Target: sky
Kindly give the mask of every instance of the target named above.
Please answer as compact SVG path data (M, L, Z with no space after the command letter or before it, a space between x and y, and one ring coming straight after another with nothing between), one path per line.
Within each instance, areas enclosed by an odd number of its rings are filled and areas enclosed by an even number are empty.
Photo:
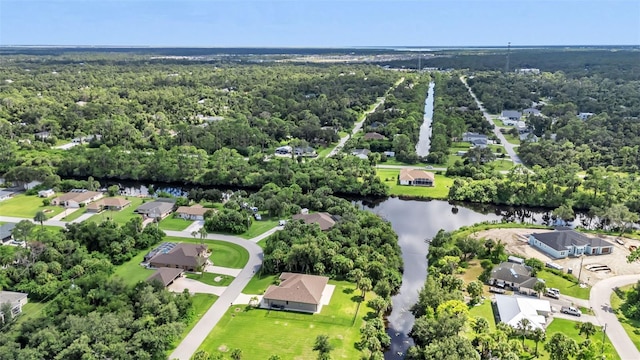
M640 0L507 0L495 1L473 0L423 0L407 1L299 0L295 1L191 0L0 0L0 45L87 45L207 47L279 47L438 46L506 46L508 42L515 46L552 45L640 45Z

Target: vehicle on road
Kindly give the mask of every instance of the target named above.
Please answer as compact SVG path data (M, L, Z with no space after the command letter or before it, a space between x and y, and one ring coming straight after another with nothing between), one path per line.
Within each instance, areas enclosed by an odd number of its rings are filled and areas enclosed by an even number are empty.
M559 299L559 293L553 292L548 289L547 290L544 295L551 298L555 299Z
M561 310L562 313L575 316L580 317L582 314L580 310L574 307L562 307Z

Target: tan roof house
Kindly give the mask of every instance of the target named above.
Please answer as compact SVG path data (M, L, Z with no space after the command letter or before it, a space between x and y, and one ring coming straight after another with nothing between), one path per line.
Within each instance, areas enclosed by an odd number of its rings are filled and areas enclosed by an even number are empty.
M192 206L179 206L175 213L178 217L189 220L204 220L204 214L208 211L213 209L203 207L202 205L196 204Z
M435 186L435 176L433 173L418 169L410 169L404 168L400 170L399 179L400 185L419 186Z
M385 140L386 138L385 136L376 132L369 132L371 133L366 133L363 137L364 140Z
M163 267L157 269L154 273L145 280L151 283L151 282L158 281L165 287L169 285L176 279L184 273L184 269Z
M165 253L161 253L151 258L149 262L150 266L157 268L162 268L164 267L182 269L188 271L195 271L206 263L208 256L206 245L183 243L179 243L169 251Z
M58 205L67 207L72 208L79 208L82 204L86 205L90 203L103 197L103 193L101 192L89 191L85 189L73 189L71 191L53 199L51 202L52 205Z
M104 210L119 211L127 207L131 204L131 201L121 198L113 198L104 198L94 202L86 206L88 212L100 212Z
M335 225L337 218L329 213L323 212L318 213L306 214L297 214L292 216L292 220L302 220L308 224L318 224L323 232L330 229Z
M263 305L268 308L284 309L297 311L310 312L314 313L319 311L322 305L322 297L329 279L328 277L285 272L281 274L280 278L281 282L279 286L272 285L268 288L263 296Z

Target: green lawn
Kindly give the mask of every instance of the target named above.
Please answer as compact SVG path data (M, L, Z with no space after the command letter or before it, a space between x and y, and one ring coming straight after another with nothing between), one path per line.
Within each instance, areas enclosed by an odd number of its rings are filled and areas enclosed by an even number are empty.
M208 294L197 293L192 295L193 309L193 315L190 321L185 328L182 333L180 337L173 343L171 348L166 352L167 358L170 354L184 338L193 328L201 318L215 302L219 298L216 295Z
M640 321L629 319L619 310L621 305L622 305L623 301L614 291L611 297L611 306L615 311L620 322L625 331L636 347L640 352ZM628 286L622 287L619 289L624 292L625 292L632 288L633 285Z
M258 273L253 276L253 277L243 290L242 293L247 294L255 294L259 295L263 294L266 289L271 285L275 283L276 279L278 279L278 275L265 275Z
M187 220L171 216L168 217L160 221L159 226L160 229L165 230L183 231L190 225L194 222Z
M28 196L23 194L19 194L9 199L0 202L0 215L33 219L35 215L38 211L44 211L48 219L62 212L65 208L58 206L43 206L43 201L44 199L37 196Z
M502 135L504 135L506 140L510 143L516 145L520 145L520 140L519 136L514 136L510 134L506 133Z
M336 143L332 143L329 147L325 147L317 150L318 158L323 158L327 156L335 147L338 144Z
M229 286L234 279L234 277L227 275L218 274L206 272L202 273L203 274L187 273L186 276L188 278L193 279L209 285L216 286ZM220 277L222 279L217 282L215 280L216 277Z
M144 258L150 249L142 251L137 255L129 261L117 266L113 276L117 276L124 280L128 285L134 285L141 281L145 280L155 272L155 270L147 269L140 265Z
M537 277L545 280L546 286L549 288L555 288L559 289L562 294L582 299L588 300L590 296L590 287L581 288L578 284L570 281L552 273L545 270L541 270L543 271L538 272Z
M411 164L399 161L395 158L391 157L388 157L386 162L380 162L379 165L389 165L408 166L415 166L417 167L424 166L423 164L419 163L415 164Z
M546 330L547 339L548 341L555 332L560 332L573 339L579 344L587 339L583 335L579 335L579 330L575 328L577 322L565 319L554 318ZM604 354L607 356L606 359L611 360L619 360L620 358L609 340L608 336L606 336L605 341ZM544 345L541 343L538 348L540 355L538 358L544 360L549 358L549 354L544 349ZM602 340L602 330L600 328L594 335L590 337L591 340L600 344ZM524 344L531 350L531 354L533 354L535 347L535 343L531 340L527 339ZM534 359L533 355L530 357L521 357L521 359Z
M389 186L391 195L395 195L416 197L420 197L436 199L448 199L449 188L453 183L454 179L438 174L435 175L435 187L403 186L398 184L397 180L400 170L398 169L377 169L376 171L378 176L383 182Z
M263 239L257 242L257 243L260 247L264 249L266 247L266 243L268 236L267 238L263 238Z
M210 259L216 267L217 266L240 269L245 266L249 258L248 252L241 246L218 240L205 240L205 244L207 244L212 253ZM200 243L200 239L172 237L166 237L162 240L165 242L177 242Z
M490 299L485 299L481 305L471 307L469 312L470 318L477 317L482 317L486 319L489 324L490 330L495 330L496 326L494 313L492 307L492 303Z
M495 171L509 170L514 167L514 165L513 161L502 159L498 159L494 161L493 161L488 164L489 166L493 166Z
M238 236L246 239L251 239L270 230L278 225L280 218L270 217L263 213L261 213L262 220L259 221L254 219L249 229L245 232Z
M143 203L143 199L136 197L127 197L127 199L131 201L131 205L124 209L120 211L104 211L99 214L88 219L87 221L101 222L104 220L111 219L117 223L121 225L125 224L132 218L140 216L140 215L134 213L134 210Z
M263 359L275 353L285 359L313 359L318 355L312 350L316 337L321 334L327 334L334 349L331 353L333 359L359 359L361 354L353 345L360 339L360 328L363 322L362 318L371 310L363 303L354 324L353 322L357 307L355 285L345 282L329 281L336 286L329 305L323 307L320 314L308 314L248 308L244 306L232 306L206 338L200 348L212 354L226 353L235 348L242 349L244 359ZM256 338L250 342L249 338Z
M62 220L68 222L72 221L76 219L87 212L87 209L85 208L81 208L64 217Z
M29 301L27 304L22 307L22 312L16 320L16 323L19 324L27 320L39 317L42 313L43 309L45 308L48 303L33 302Z

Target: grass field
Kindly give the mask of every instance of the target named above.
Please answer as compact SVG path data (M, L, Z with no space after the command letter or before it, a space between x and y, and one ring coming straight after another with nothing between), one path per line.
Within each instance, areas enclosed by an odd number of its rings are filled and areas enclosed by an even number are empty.
M79 209L64 217L62 220L63 221L69 222L74 220L76 219L87 212L87 209L85 208L79 208Z
M205 240L205 243L212 252L210 259L214 265L224 267L241 269L248 263L249 254L243 247L230 243L217 240ZM200 239L173 237L166 237L162 240L168 242L175 242L200 243Z
M448 198L449 188L453 183L453 178L449 178L443 175L435 174L435 187L402 186L397 183L397 178L400 172L400 169L377 169L376 171L379 178L390 187L390 194L393 195L420 197L436 199L444 199Z
M19 324L27 320L39 317L42 313L43 310L48 303L34 302L30 301L22 307L22 312L16 320L16 323Z
M520 140L519 136L514 136L510 134L506 133L504 135L506 140L510 143L516 145L520 145Z
M513 161L509 160L502 159L498 159L489 163L490 166L494 166L495 171L509 170L514 167L514 165Z
M121 225L125 224L132 218L136 217L140 215L134 213L134 210L143 203L143 199L135 197L127 197L127 199L131 201L131 205L124 209L120 211L104 211L96 216L91 217L86 221L93 221L99 223L107 219L111 219L117 223Z
M193 279L209 285L216 286L228 286L234 279L234 277L226 275L205 272L201 274L189 273L185 274L187 278ZM219 277L222 279L217 283L214 278Z
M43 206L43 198L35 196L28 196L23 194L19 194L9 199L0 202L0 215L33 219L35 215L38 211L44 211L48 219L62 212L64 208L57 206Z
M496 325L494 313L492 307L492 303L490 299L485 299L480 305L474 306L469 309L469 315L471 318L476 317L483 317L488 321L490 329L492 331L496 329Z
M552 273L545 270L541 270L543 271L538 272L537 277L545 280L546 286L549 288L555 288L559 289L562 294L582 299L588 300L590 296L590 287L581 288L579 285Z
M148 269L141 266L140 265L144 258L150 249L142 251L130 260L129 261L117 266L115 271L113 275L119 277L125 281L128 285L134 285L141 281L145 280L155 272L155 270Z
M192 221L187 220L180 218L176 218L172 216L168 216L168 217L160 221L159 228L163 230L169 230L180 231L185 230L188 226L192 224Z
M371 310L363 303L353 324L358 304L354 300L359 292L355 292L355 285L345 282L329 281L336 286L329 305L323 307L320 314L308 314L248 308L244 306L232 306L206 338L200 348L212 354L222 353L226 354L232 349L237 348L242 350L244 359L263 359L276 353L284 359L313 359L318 356L312 349L317 335L327 334L334 349L331 353L333 359L360 359L360 352L353 346L360 338L360 328L363 322L362 318ZM255 341L248 341L249 337Z
M640 321L629 319L620 311L620 307L624 301L614 292L613 292L610 303L616 314L623 328L638 350L640 351ZM630 286L621 287L620 290L625 292L631 289L633 285L628 285Z
M555 318L546 329L547 340L549 340L553 334L559 332L575 340L579 344L587 339L585 337L579 334L579 330L575 327L578 322L564 319ZM619 360L620 358L611 343L608 337L605 338L604 354L607 356L606 359L611 360ZM535 342L528 339L525 342L525 346L529 348L532 355L529 357L519 357L522 359L534 359L533 353L535 348ZM549 359L549 354L544 350L544 346L541 342L538 348L540 356L536 359L540 359L544 360ZM599 327L596 333L590 337L591 340L600 344L602 340L602 331Z
M259 273L253 276L253 277L243 290L242 293L247 294L253 294L262 295L267 288L271 285L275 283L275 282L279 275L263 275Z
M265 214L261 214L262 220L258 221L254 219L249 229L245 232L238 236L247 239L251 239L265 232L270 230L278 225L280 218L270 217Z

